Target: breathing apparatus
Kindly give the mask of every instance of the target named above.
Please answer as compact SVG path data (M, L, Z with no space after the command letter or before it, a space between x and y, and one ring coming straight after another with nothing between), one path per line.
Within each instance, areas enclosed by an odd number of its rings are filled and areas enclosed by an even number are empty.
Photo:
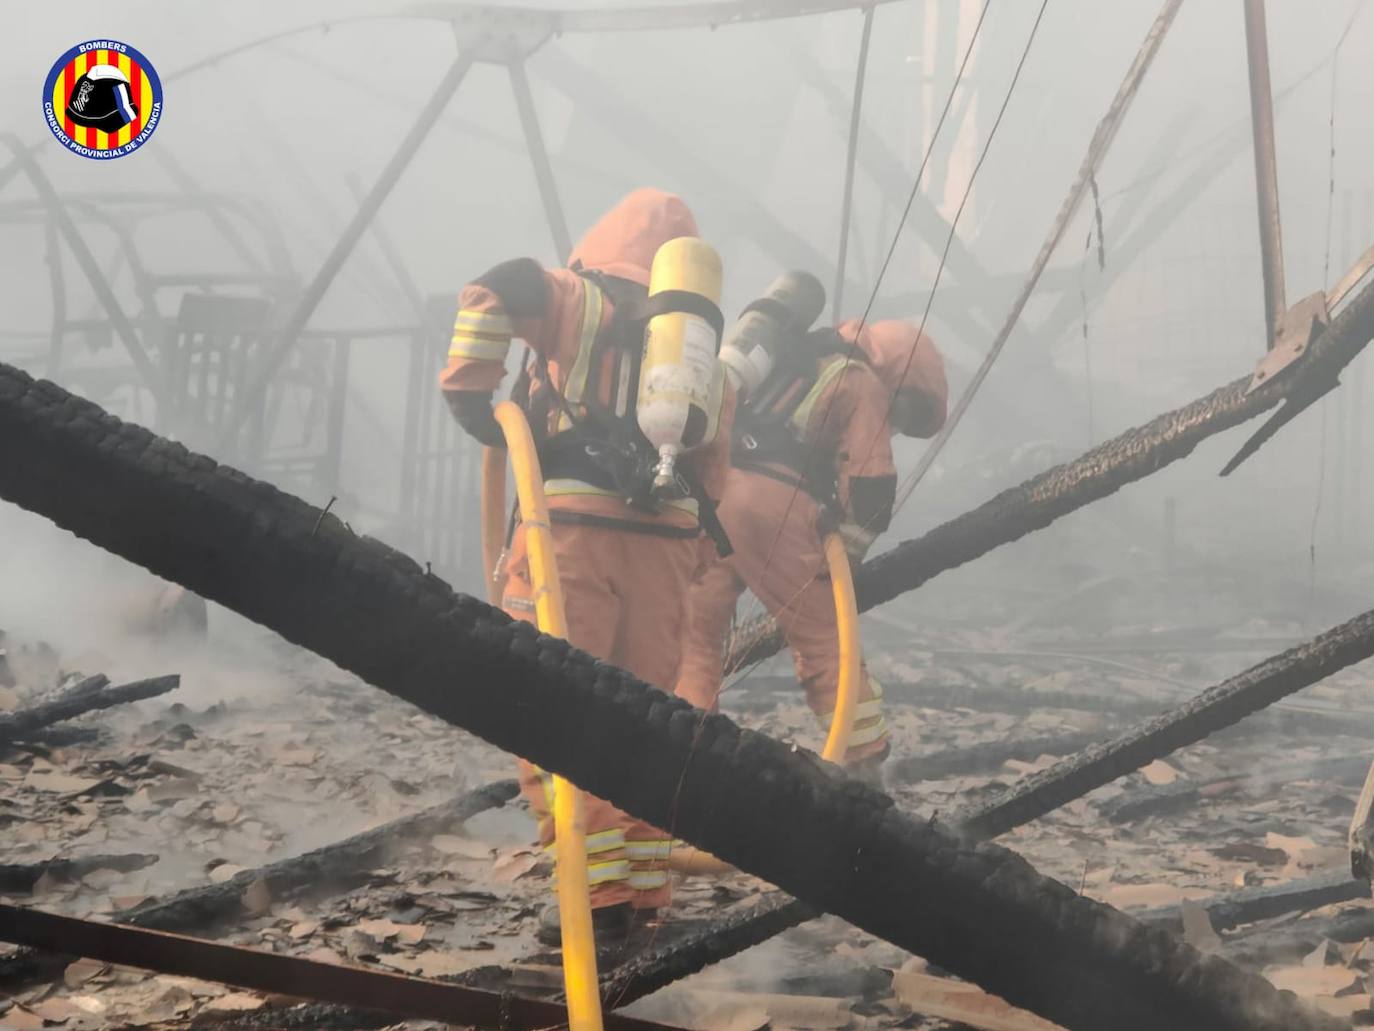
M764 294L746 307L738 320L727 329L722 342L720 357L742 399L754 392L768 377L798 336L806 331L823 311L826 296L824 288L816 277L802 270L793 270L783 274L771 283Z

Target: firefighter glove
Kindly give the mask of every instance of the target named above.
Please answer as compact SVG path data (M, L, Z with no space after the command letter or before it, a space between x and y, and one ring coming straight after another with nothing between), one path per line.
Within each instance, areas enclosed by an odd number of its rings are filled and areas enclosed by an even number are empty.
M505 447L505 438L500 426L494 417L491 393L480 391L448 391L445 396L456 420L468 434L484 445L491 447Z

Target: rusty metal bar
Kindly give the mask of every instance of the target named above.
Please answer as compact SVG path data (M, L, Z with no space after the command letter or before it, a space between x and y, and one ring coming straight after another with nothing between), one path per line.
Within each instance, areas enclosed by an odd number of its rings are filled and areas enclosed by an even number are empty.
M349 891L365 880L367 874L397 843L429 834L447 832L478 814L505 804L519 792L514 780L497 781L460 796L318 848L243 871L223 883L200 884L162 897L152 898L119 914L123 924L155 930L200 934L232 925L243 916L242 898L249 886L261 880L274 899L295 901ZM55 978L70 959L60 955L41 955L23 952L0 960L0 990L10 991Z
M296 343L297 339L350 254L426 138L463 80L474 59L469 50L459 54L427 102L314 277L275 335L275 341L228 420L217 447L226 451Z
M510 80L541 199L560 262L566 262L570 256L572 243L537 114L523 59L517 58L509 64Z
M1278 189L1272 90L1270 78L1266 20L1264 0L1244 0L1244 4L1251 114L1268 347L1272 348L1276 340L1278 327L1286 309L1284 267Z
M167 932L91 921L0 903L0 940L168 974L194 977L254 990L314 999L440 1021L493 1028L538 1028L566 1024L566 1010L557 1004L448 983L234 946ZM660 1028L664 1025L606 1013L606 1027L630 1030Z

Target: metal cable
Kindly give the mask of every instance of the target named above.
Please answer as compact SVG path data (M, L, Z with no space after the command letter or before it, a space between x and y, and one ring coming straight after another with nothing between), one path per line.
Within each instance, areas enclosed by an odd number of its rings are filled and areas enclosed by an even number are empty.
M832 320L838 324L842 302L850 228L858 139L861 122L862 100L874 12L875 8L869 7L865 12L858 57L847 149L845 179L842 197L841 226L835 282L832 294Z
M1077 176L1009 314L973 379L950 413L944 426L928 447L898 497L893 511L898 511L924 477L953 433L1010 337L1052 254L1067 228L1100 161L1110 146L1148 68L1152 62L1183 0L1166 0L1105 116L1098 126ZM923 330L933 302L943 264L943 259L920 324Z

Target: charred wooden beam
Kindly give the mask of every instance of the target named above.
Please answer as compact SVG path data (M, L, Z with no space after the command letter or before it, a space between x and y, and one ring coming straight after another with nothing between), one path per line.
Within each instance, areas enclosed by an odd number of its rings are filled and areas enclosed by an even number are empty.
M973 840L987 840L1033 819L1238 720L1374 652L1374 612L1370 612L1264 662L1204 692L1183 705L1152 718L1107 743L1091 743L1084 751L1026 778L995 799L956 814L950 822ZM994 759L1016 758L1031 759L1065 742L1042 739L1038 741L1000 743L894 762L894 777L910 779L914 773L940 776L971 772ZM770 910L758 918L758 927L741 927L724 920L716 930L715 943L710 930L701 933L698 941L682 945L691 958L660 957L659 966L666 970L698 963L696 970L734 954L733 943L755 944L764 939L762 925L779 926L776 917ZM1147 793L1146 797L1118 805L1109 815L1116 822L1180 810L1200 801L1207 786L1178 784ZM1352 761L1347 758L1300 765L1289 772L1296 776L1314 771L1345 772ZM804 906L788 911L797 923L810 917Z
M782 893L773 893L755 904L663 948L640 956L609 971L602 979L602 996L606 1006L624 1006L717 962L759 944L780 933L821 915L815 908Z
M1374 654L1374 611L1370 611L1330 630L1312 640L1269 659L1205 691L1193 699L1160 716L1144 722L1108 742L1092 746L1024 779L998 798L966 810L954 821L975 838L990 838L1035 819L1126 774L1198 741L1289 695Z
M1226 774L1198 782L1181 782L1129 792L1102 807L1102 814L1113 823L1126 823L1154 816L1161 816L1184 811L1207 801L1227 796L1242 789L1252 780L1260 777L1267 783L1287 783L1303 779L1356 780L1363 770L1364 756L1341 756L1312 761Z
M306 891L317 895L347 891L365 882L369 871L384 863L388 850L409 838L448 831L483 812L503 805L519 793L515 780L503 780L312 851L242 872L224 882L196 886L159 899L151 899L119 915L129 925L160 930L208 932L243 915L243 897L249 887L261 880L275 899ZM22 952L0 961L0 983L9 987L45 980L58 974L69 957Z
M1207 914L1214 930L1220 933L1242 925L1289 914L1370 897L1370 888L1367 882L1350 877L1344 870L1308 878L1248 888L1203 899L1197 903ZM1182 931L1182 919L1179 906L1166 906L1135 913L1142 921L1159 924L1177 932Z
M389 1010L397 1014L487 1028L542 1028L566 1023L566 1009L557 1004L443 982L269 952L119 924L99 923L0 903L0 939L48 951L73 952L84 957L176 975L194 977L260 991ZM663 1025L610 1013L605 1015L606 1027L634 1031L650 1031Z
M1101 741L1102 733L1070 732L989 742L921 755L904 756L886 764L888 774L897 781L918 782L996 770L1009 760L1031 762L1043 755L1069 755Z
M76 534L252 619L418 707L520 755L742 869L1070 1029L1149 1031L1165 1026L1286 1031L1340 1026L1257 977L1184 946L1165 931L1148 927L1039 874L1019 856L989 844L970 848L939 823L916 820L893 809L891 800L812 756L676 699L445 584L381 542L356 536L342 521L272 487L107 414L97 406L0 363L0 496L47 517Z
M250 886L261 880L273 897L278 899L303 891L332 894L352 889L365 881L369 871L384 863L387 852L406 839L448 831L474 816L505 804L517 795L518 788L514 780L503 780L326 846L241 873L228 880L187 889L161 900L150 900L120 915L122 920L135 926L171 931L203 931L242 915L242 896Z
M1256 969L1279 963L1293 962L1310 954L1324 942L1351 944L1374 938L1374 907L1357 904L1342 907L1333 915L1312 915L1277 924L1261 922L1239 929L1225 940L1222 952L1230 960Z
M859 608L864 611L916 588L938 575L1046 526L1065 515L1098 500L1189 455L1203 440L1255 417L1291 396L1303 396L1312 383L1329 381L1354 359L1374 336L1374 282L1365 286L1309 347L1304 359L1251 393L1249 374L1191 403L1113 438L1073 461L1060 465L994 497L983 505L865 563L855 579ZM725 669L735 671L778 652L783 642L766 617L743 626L733 639Z
M48 701L11 713L0 715L0 744L10 742L55 723L71 719L89 712L162 695L176 689L180 682L179 674L146 679L112 687L104 675L96 675L87 678Z
M100 869L130 872L146 868L158 861L159 855L133 853L84 856L60 859L56 858L36 863L0 863L0 892L17 893L28 893L44 875L63 880L73 880Z

